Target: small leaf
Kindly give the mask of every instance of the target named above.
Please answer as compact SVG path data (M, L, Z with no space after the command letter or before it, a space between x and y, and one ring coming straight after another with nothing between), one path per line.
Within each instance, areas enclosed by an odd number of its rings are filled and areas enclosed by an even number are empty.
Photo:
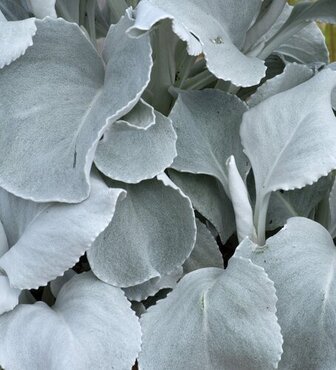
M132 301L136 301L139 302L147 299L148 297L153 296L158 293L162 289L172 289L176 287L177 282L181 277L183 273L182 267L178 267L172 272L166 275L160 277L156 277L151 279L144 283L123 289L127 298Z
M250 239L255 241L256 235L255 228L253 222L253 212L248 193L246 186L237 169L234 156L230 156L226 163L228 171L228 177L229 189L231 198L235 213L235 219L237 228L237 232L238 240L241 241L246 237L252 238Z
M116 212L111 222L107 228L97 239L87 253L92 270L97 277L110 284L122 287L128 287L140 284L152 278L168 274L184 263L194 247L196 235L196 229L194 215L190 200L176 187L164 180L164 182L155 179L144 181L136 185L121 184L127 191L127 197L117 204ZM115 186L122 186L119 182Z
M141 369L151 370L158 369L166 370L203 369L211 370L226 369L258 370L276 368L282 352L282 339L275 312L276 295L273 284L268 278L263 269L256 266L246 259L232 258L226 270L215 268L206 268L191 272L184 277L166 299L161 300L154 306L150 307L140 320L143 333L142 350L138 361ZM157 346L164 337L164 345Z
M162 172L171 165L176 155L176 134L170 120L158 112L155 112L155 125L150 124L145 130L135 125L134 119L132 124L126 121L117 121L104 133L104 137L99 143L96 154L95 163L98 169L107 176L112 179L122 181L128 183L137 183L144 180L153 178Z
M94 369L112 369L129 370L134 363L140 348L141 338L140 325L126 298L121 290L98 281L91 273L83 273L73 278L63 287L58 295L55 305L51 308L42 302L26 305L18 305L15 310L0 317L0 335L2 339L0 350L0 365L6 369L32 369L36 370L53 369L69 369L73 370Z
M336 281L335 277L336 261L336 249L329 233L319 224L308 219L296 217L288 220L287 225L276 235L268 239L264 247L257 247L249 242L242 243L238 248L237 255L251 258L253 262L263 267L274 282L278 297L277 312L284 339L284 351L278 369L333 369L336 362L335 346L336 338L334 327L336 320Z

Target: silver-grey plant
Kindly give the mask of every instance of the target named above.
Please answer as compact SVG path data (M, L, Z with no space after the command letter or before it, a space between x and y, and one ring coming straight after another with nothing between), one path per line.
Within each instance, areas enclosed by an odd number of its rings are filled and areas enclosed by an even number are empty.
M271 369L336 370L336 361L336 215L336 64L330 64L324 36L315 22L336 23L336 0L303 1L292 7L284 0L0 0L0 368L6 370L130 370L136 368L143 370L266 370Z

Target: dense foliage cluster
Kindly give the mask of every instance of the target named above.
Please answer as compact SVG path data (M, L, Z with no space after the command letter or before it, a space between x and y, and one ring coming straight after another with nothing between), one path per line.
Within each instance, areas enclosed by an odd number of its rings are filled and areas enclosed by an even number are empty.
M297 369L332 370L336 368L336 250L333 240L336 236L336 186L334 182L336 166L336 66L328 63L328 53L323 35L315 22L336 23L336 0L303 1L292 7L284 0L0 0L0 366L6 370L40 370L131 369L134 364L144 370L240 370Z

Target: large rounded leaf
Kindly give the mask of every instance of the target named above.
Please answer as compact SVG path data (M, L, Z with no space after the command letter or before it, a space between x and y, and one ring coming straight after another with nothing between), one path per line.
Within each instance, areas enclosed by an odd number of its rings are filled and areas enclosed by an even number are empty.
M266 68L262 60L251 56L244 55L240 50L243 45L247 31L257 14L261 4L261 0L228 0L224 1L218 0L211 1L197 0L186 0L182 2L178 0L142 0L136 10L136 23L129 31L132 35L136 36L150 29L157 22L163 19L171 19L173 30L182 40L187 42L189 53L193 55L203 53L209 70L217 77L239 86L249 86L258 84L265 73Z
M54 201L77 202L89 197L89 176L95 150L99 140L108 125L128 112L136 103L148 83L152 63L150 46L148 36L138 40L130 39L124 31L135 22L125 15L116 26L111 27L106 39L103 55L106 63L106 72L104 78L104 64L88 39L78 26L60 19L55 20L47 18L35 22L38 30L32 47L28 49L25 55L0 71L0 82L2 90L0 113L3 118L0 124L0 186L20 197L37 201ZM20 89L16 86L20 75Z
M253 262L263 267L274 282L278 297L277 312L284 339L284 351L278 369L303 369L307 370L324 369L334 369L336 361L335 345L336 341L335 327L336 323L336 281L335 277L336 263L336 248L328 231L316 222L303 218L289 218L287 225L277 234L266 241L266 246L257 248L250 243L244 242L238 247L238 255L251 258Z
M215 177L221 182L229 197L227 173L225 163L228 158L233 154L235 157L238 169L243 177L247 174L248 162L243 152L239 135L239 131L243 114L247 111L247 106L239 99L235 96L230 95L219 90L201 90L203 91L181 92L175 105L170 115L174 125L178 137L177 144L177 152L178 154L173 163L172 168L185 172L210 175Z
M0 365L6 369L20 370L25 369L43 370L48 369L76 370L107 369L129 370L134 363L140 348L140 326L136 317L122 291L99 281L90 273L85 273L71 279L59 292L55 305L51 308L41 302L30 305L19 305L13 312L0 316L0 334L1 338L0 355Z
M246 259L232 258L226 270L215 268L205 268L190 273L183 278L173 292L154 306L150 307L146 313L142 315L141 323L143 334L142 350L139 359L140 368L144 370L168 369L181 370L189 369L226 370L238 369L243 370L258 370L276 368L282 352L282 339L275 312L276 296L273 284L268 278L263 269L254 265Z
M151 125L145 130L140 126L135 126L124 120L116 122L104 133L104 137L99 143L96 154L95 163L99 170L112 179L122 181L128 183L137 183L143 180L150 179L161 173L174 162L172 161L176 156L176 135L170 119L157 112L155 114L155 124Z
M183 264L193 249L196 236L196 226L191 202L180 190L165 180L161 181L155 179L144 181L136 185L123 185L127 191L127 195L125 199L118 203L115 214L111 222L104 232L99 236L88 252L88 258L92 269L96 276L110 284L122 287L127 287L140 284L152 278L168 274Z
M97 236L107 227L113 216L117 200L124 192L120 189L109 189L101 179L91 177L92 189L89 198L81 203L72 205L56 203L36 203L18 198L4 190L0 190L0 218L3 223L10 247L9 251L0 257L0 266L8 276L11 286L22 289L36 288L55 278L74 265L78 260L91 245Z

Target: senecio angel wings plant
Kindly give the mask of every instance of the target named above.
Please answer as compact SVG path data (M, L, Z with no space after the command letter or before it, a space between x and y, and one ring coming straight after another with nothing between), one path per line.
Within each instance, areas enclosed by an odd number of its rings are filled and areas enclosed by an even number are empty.
M0 367L5 370L79 370L92 369L191 370L336 369L336 248L332 239L336 237L336 117L336 66L329 63L324 37L315 22L336 23L336 0L300 1L294 8L280 0L0 0Z

